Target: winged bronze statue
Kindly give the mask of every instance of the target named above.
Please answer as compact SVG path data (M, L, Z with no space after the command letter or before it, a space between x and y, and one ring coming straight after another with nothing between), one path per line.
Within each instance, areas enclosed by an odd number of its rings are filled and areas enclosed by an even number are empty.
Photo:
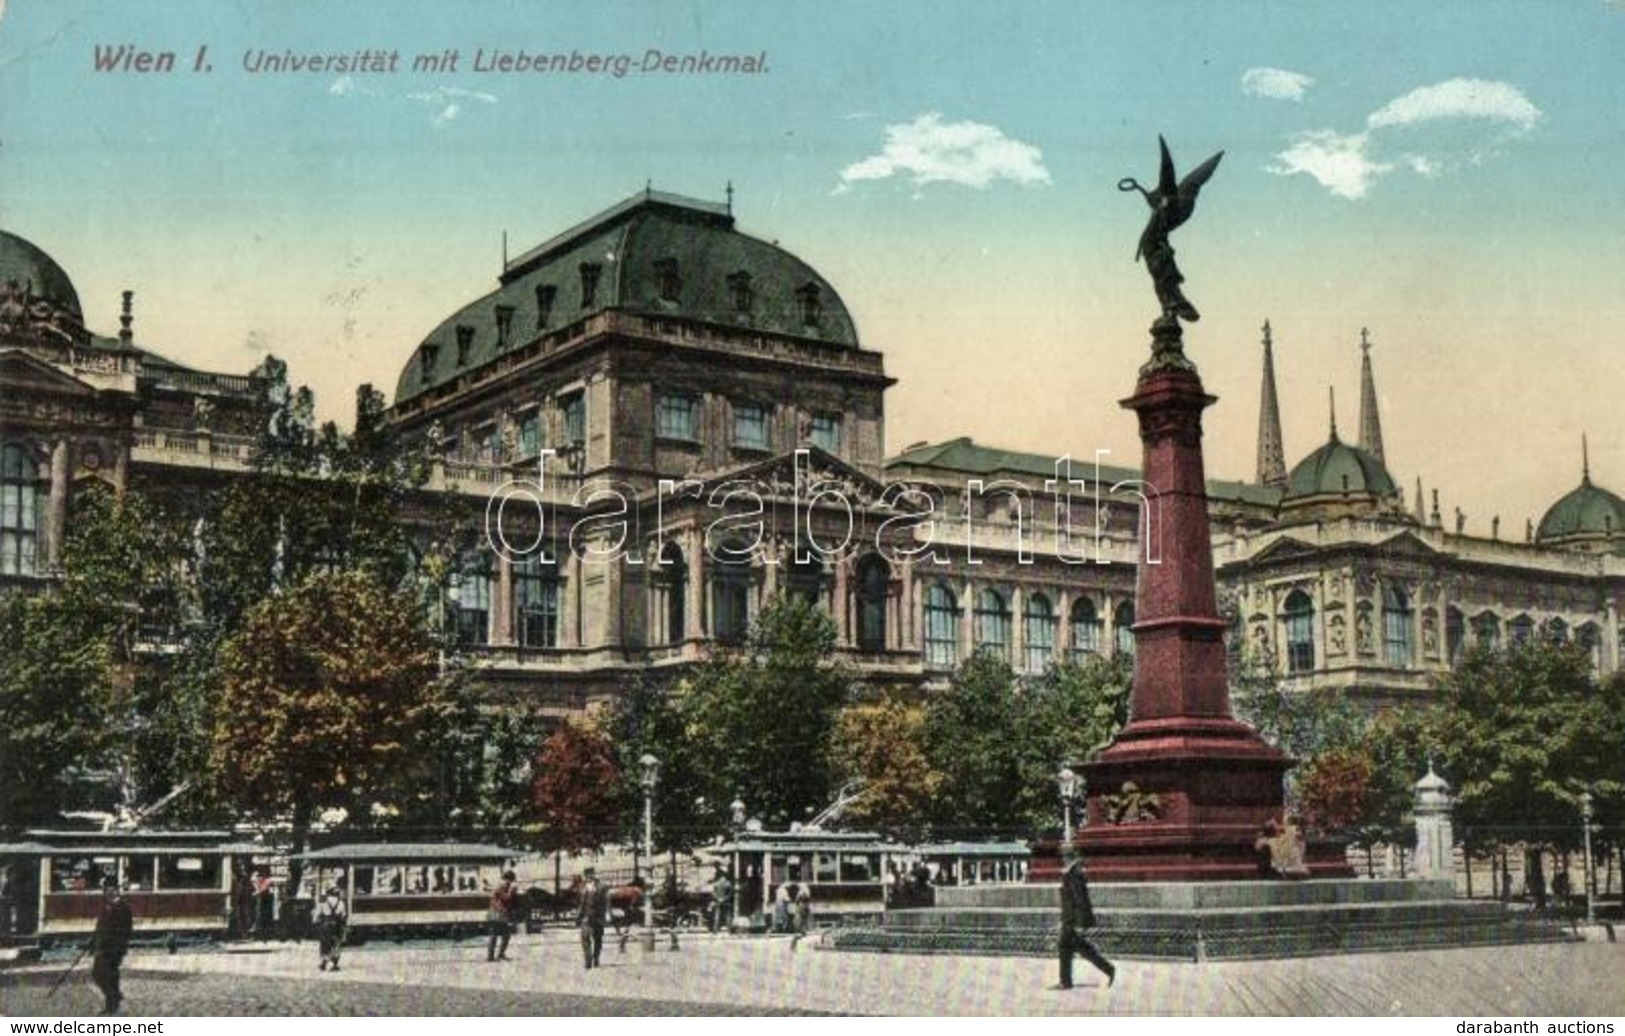
M1161 162L1159 181L1155 190L1149 190L1133 178L1121 179L1117 185L1120 191L1139 191L1153 210L1139 243L1135 258L1145 261L1166 319L1181 319L1192 322L1200 320L1200 314L1184 295L1180 287L1184 279L1175 262L1175 252L1168 239L1171 232L1186 222L1193 213L1200 189L1214 173L1225 152L1219 152L1191 171L1183 180L1177 181L1173 162L1164 138L1159 135Z

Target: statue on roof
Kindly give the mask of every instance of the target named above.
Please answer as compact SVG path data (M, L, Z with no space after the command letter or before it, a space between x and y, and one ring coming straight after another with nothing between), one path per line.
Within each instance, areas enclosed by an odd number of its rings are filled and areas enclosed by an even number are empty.
M1214 173L1223 155L1222 151L1202 163L1181 180L1177 180L1172 159L1164 139L1159 134L1160 160L1159 182L1154 190L1146 188L1133 178L1124 178L1117 183L1120 191L1139 191L1151 209L1151 215L1141 236L1135 258L1146 262L1162 311L1159 328L1167 328L1172 335L1178 335L1178 320L1195 322L1200 314L1184 295L1180 286L1184 279L1175 262L1175 253L1168 236L1192 216L1200 189Z

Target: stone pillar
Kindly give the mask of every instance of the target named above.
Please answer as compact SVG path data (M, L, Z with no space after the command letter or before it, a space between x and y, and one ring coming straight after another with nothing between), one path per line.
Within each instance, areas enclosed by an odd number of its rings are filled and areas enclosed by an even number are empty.
M1216 399L1206 394L1194 365L1184 358L1177 320L1164 316L1153 327L1153 359L1141 369L1134 395L1121 404L1137 414L1143 452L1144 521L1161 549L1159 564L1137 565L1134 674L1129 722L1108 748L1086 767L1088 822L1077 837L1096 881L1167 881L1250 880L1258 876L1254 841L1264 820L1280 815L1284 798L1282 776L1293 762L1230 714L1223 635L1226 625L1218 611L1201 439L1201 414Z
M837 644L842 647L850 647L853 643L849 619L849 566L845 558L838 558L831 561L834 570L833 587L833 598L831 612L835 622L837 634Z
M513 566L508 557L499 554L497 558L496 578L492 603L493 610L492 641L494 645L511 645L517 640L514 624L514 591Z
M46 521L47 559L50 569L60 567L66 530L70 473L69 468L69 442L65 439L59 439L52 447L49 464L50 470L50 481Z
M1415 875L1420 879L1453 880L1453 834L1451 818L1453 802L1449 785L1433 771L1430 759L1428 773L1415 785L1414 814L1417 839L1414 857Z
M696 527L688 530L686 536L685 558L689 567L688 577L685 586L687 596L684 613L685 627L685 639L696 640L705 636L703 613L706 591L706 572L703 529Z

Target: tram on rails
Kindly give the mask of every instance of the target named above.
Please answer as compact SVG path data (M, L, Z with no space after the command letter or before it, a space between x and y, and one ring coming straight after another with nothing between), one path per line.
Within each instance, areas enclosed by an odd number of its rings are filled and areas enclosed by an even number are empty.
M349 912L349 929L354 940L374 936L402 937L417 934L469 934L486 930L489 899L504 870L513 866L520 852L487 844L449 843L368 843L340 844L290 857L304 866L297 902L305 912L332 886L340 889Z
M133 914L135 935L200 935L225 938L233 922L234 880L258 857L267 856L265 847L236 841L227 831L97 831L27 830L19 841L0 843L0 939L37 942L78 941L94 929L102 900L104 880L114 879L124 888Z

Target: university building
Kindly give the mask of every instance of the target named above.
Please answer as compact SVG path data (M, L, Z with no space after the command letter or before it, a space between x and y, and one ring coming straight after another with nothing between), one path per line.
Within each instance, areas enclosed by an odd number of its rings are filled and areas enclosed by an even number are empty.
M1133 651L1135 565L1155 541L1155 507L1146 508L1134 471L993 448L964 438L887 451L883 402L893 386L880 351L865 341L835 286L788 250L738 229L731 207L646 190L504 263L489 294L453 313L403 354L387 424L397 441L432 458L424 493L459 499L478 512L501 500L501 535L466 551L433 595L436 619L458 640L494 704L529 704L560 716L613 696L631 672L681 667L742 638L765 600L779 592L803 595L829 610L848 660L877 681L933 687L974 650L995 650L1026 673L1066 656ZM1354 442L1337 432L1289 469L1283 448L1269 328L1265 325L1257 471L1251 481L1209 479L1209 504L1222 611L1231 620L1233 653L1276 668L1295 688L1332 688L1373 705L1419 698L1467 645L1551 636L1585 644L1599 673L1617 670L1625 653L1625 501L1588 476L1529 529L1474 537L1427 505L1419 483L1409 503L1385 463L1369 343L1362 340L1361 414ZM274 360L242 375L183 366L186 343L143 343L128 291L112 337L88 330L69 274L34 243L0 231L0 586L43 587L57 574L74 494L92 480L197 502L225 480L246 477L263 399L284 383Z

